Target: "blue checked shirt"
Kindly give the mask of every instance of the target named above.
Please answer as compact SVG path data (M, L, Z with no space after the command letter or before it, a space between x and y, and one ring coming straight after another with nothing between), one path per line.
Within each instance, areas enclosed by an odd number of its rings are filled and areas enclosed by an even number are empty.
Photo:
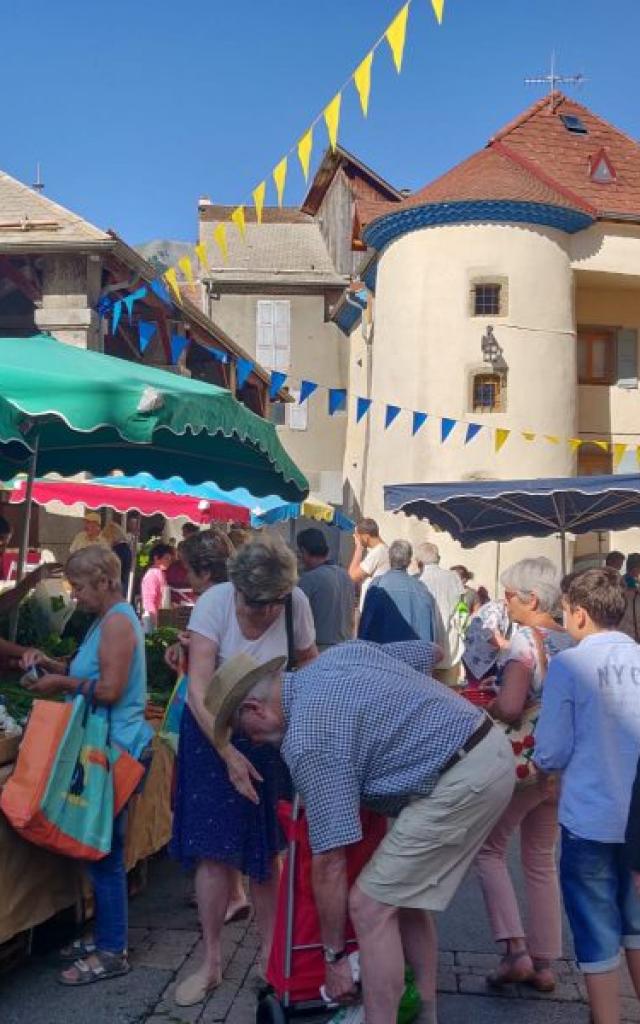
M312 851L317 854L361 840L360 804L387 814L398 814L411 799L431 794L445 765L479 727L484 713L427 675L433 665L433 644L419 641L383 645L355 641L332 648L296 673L284 676L282 699L287 728L281 751L291 773L294 785L305 803Z

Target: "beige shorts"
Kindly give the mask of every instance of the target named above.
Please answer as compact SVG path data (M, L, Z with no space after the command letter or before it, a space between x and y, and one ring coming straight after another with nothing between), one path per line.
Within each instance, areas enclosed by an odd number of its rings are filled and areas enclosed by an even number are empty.
M358 887L373 899L388 905L438 911L446 909L485 839L509 802L514 788L515 772L512 748L503 731L495 726L484 739L454 767L445 772L430 795L413 801L402 811L357 880Z

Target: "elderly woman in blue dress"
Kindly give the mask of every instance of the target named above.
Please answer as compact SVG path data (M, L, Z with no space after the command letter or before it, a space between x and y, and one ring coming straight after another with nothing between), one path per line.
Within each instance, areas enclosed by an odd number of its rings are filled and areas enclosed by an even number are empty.
M152 730L144 716L146 700L146 669L143 631L133 609L123 598L121 586L121 565L117 556L104 546L90 545L79 550L69 558L64 570L80 608L97 616L70 664L50 658L38 651L29 652L23 659L25 665L40 665L48 671L30 685L31 691L40 696L63 695L70 699L79 693L86 693L90 683L95 682L94 700L103 714L110 717L112 742L142 761L149 761ZM127 812L125 808L114 821L111 852L105 857L88 865L95 896L95 933L92 939L76 941L61 951L62 958L72 964L60 976L60 981L67 986L80 986L122 975L130 970L127 955L128 910L124 846Z

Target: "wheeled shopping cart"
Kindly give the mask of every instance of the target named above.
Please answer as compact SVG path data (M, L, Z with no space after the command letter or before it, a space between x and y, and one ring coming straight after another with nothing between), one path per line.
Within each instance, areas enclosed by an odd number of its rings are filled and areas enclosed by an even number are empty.
M274 938L266 976L272 991L260 995L256 1016L257 1024L284 1024L292 1015L327 1010L320 997L320 988L324 982L325 968L318 918L313 895L311 873L312 854L309 842L305 815L298 796L291 803L282 801L278 809L280 822L288 842L287 852L280 886ZM347 848L347 867L349 886L353 883L386 832L386 818L365 810L361 813L363 840ZM347 940L350 951L357 948L353 928L349 922Z

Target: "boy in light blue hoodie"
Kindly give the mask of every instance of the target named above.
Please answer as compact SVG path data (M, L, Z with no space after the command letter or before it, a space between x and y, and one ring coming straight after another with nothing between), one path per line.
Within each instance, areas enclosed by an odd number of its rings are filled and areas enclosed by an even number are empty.
M632 789L640 751L640 645L616 630L625 609L624 587L618 573L610 569L592 569L575 577L564 600L565 626L578 645L559 654L551 661L545 683L542 710L536 731L534 760L543 773L562 772L558 820L562 828L561 884L579 966L585 977L594 1024L617 1024L620 1018L619 977L620 950L623 946L636 993L640 998L640 898L633 884L630 861L624 840Z

